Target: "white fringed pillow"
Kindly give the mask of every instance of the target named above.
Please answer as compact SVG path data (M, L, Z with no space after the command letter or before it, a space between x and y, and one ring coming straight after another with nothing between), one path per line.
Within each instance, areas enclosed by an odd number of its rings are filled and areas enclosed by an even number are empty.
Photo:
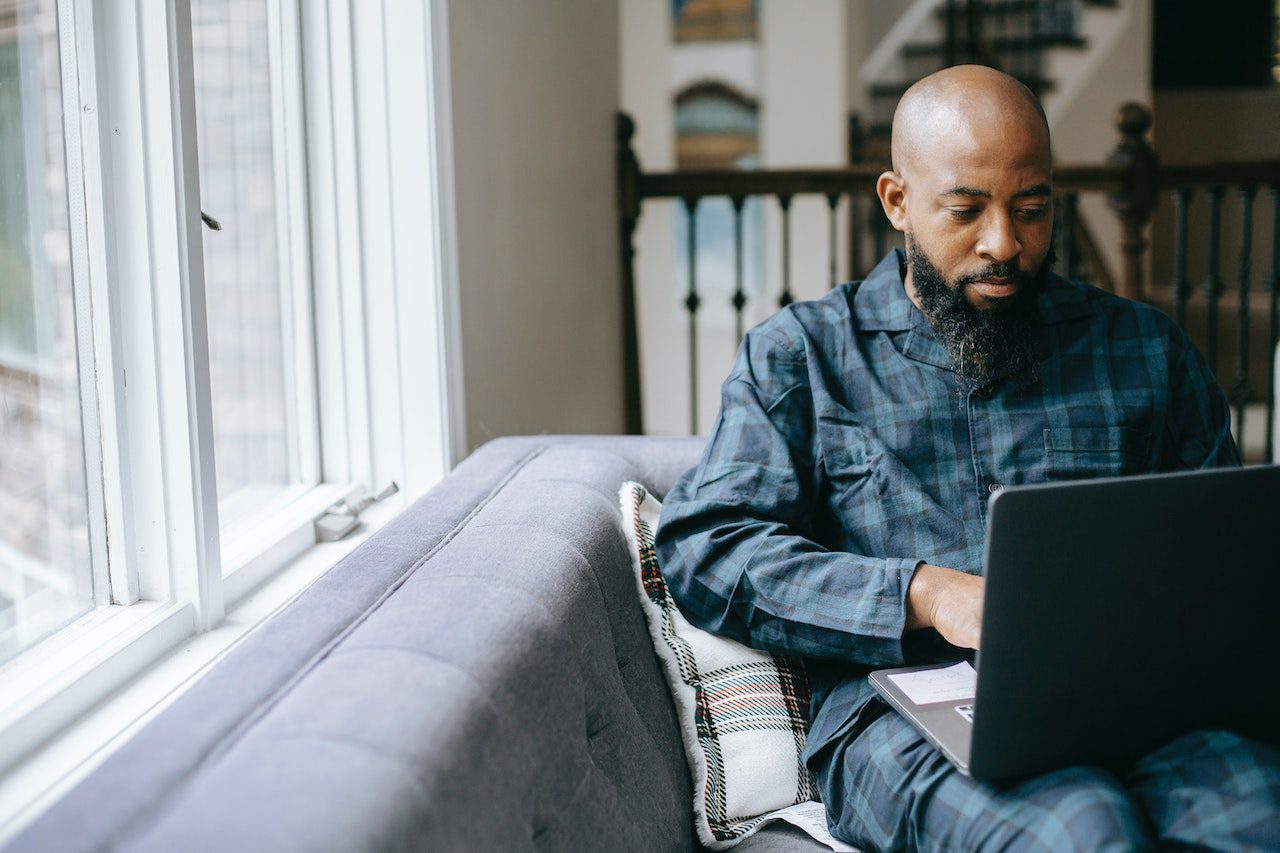
M755 832L773 811L818 798L817 789L801 758L808 727L809 686L801 665L695 628L679 613L660 571L652 541L662 506L640 483L626 482L619 493L623 519L646 620L678 714L685 749L694 783L695 827L702 845L725 850Z

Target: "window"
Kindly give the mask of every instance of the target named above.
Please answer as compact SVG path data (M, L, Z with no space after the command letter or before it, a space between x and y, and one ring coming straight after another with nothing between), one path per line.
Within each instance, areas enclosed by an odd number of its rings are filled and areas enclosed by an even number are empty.
M0 0L0 513L0 774L187 638L209 632L266 580L317 549L313 521L330 505L359 491L399 482L398 504L423 492L447 471L456 451L460 413L449 403L459 370L452 332L447 88L441 79L443 3L270 0ZM19 804L0 797L0 832Z
M709 81L693 85L679 93L675 100L675 126L677 137L677 167L682 170L748 167L755 165L758 152L758 106L755 100L722 83Z

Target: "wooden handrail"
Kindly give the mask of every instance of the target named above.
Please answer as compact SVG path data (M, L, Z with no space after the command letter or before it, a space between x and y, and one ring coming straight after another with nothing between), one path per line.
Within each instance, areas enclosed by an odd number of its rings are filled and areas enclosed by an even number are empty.
M774 195L874 194L876 181L881 173L891 168L890 162L860 164L842 168L737 171L733 170L707 170L640 173L637 177L638 199L723 197ZM1280 183L1280 159L1250 162L1225 162L1184 165L1156 165L1155 186L1162 190L1215 185L1272 185ZM1122 167L1104 164L1064 164L1053 167L1053 184L1056 192L1093 192L1116 194L1124 192L1129 173Z
M1156 182L1160 189L1174 189L1222 185L1245 186L1274 186L1280 183L1280 159L1248 162L1222 162L1188 165L1163 165L1158 168Z
M640 199L726 197L847 194L870 195L875 193L876 182L882 173L892 167L888 162L863 163L841 168L768 170L708 170L642 173L637 175L637 194ZM1055 191L1120 193L1125 188L1126 172L1121 168L1105 165L1068 164L1054 167L1053 178Z
M711 196L794 195L807 194L873 194L876 181L885 168L877 164L862 164L839 169L734 171L730 170L705 170L681 172L643 173L638 176L638 194L642 199L661 198L699 198Z

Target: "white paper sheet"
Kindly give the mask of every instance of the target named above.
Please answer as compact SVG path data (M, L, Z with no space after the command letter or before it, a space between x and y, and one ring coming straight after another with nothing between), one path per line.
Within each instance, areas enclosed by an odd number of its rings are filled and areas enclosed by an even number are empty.
M832 836L827 827L825 812L823 804L811 801L794 805L771 813L768 818L784 820L798 827L819 842L829 847L837 853L859 853L858 849L850 846Z
M975 698L976 690L976 672L968 661L964 661L949 667L896 674L889 674L888 678L915 704L925 704L948 701L956 701Z

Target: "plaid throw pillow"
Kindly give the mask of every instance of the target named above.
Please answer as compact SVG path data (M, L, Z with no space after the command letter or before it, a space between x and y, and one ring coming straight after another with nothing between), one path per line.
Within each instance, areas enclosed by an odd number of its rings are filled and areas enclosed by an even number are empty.
M800 757L807 733L809 688L801 665L705 632L689 624L677 609L659 569L652 542L662 505L637 482L624 483L619 498L646 620L677 709L684 745L694 782L695 825L701 843L712 849L727 849L756 831L774 810L818 799L817 789Z

